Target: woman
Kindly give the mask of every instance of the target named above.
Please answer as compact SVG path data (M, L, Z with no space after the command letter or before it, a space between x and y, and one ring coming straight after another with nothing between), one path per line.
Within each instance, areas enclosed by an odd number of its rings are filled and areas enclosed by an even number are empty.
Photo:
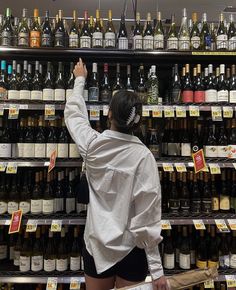
M108 290L115 287L119 288L136 284L145 280L149 268L153 281L153 289L168 289L162 268L158 245L162 239L160 235L161 229L161 190L156 162L151 153L139 139L131 134L139 126L141 120L142 106L134 93L125 91L119 92L113 96L110 106L108 117L111 125L110 130L106 130L101 134L92 129L89 122L86 106L82 95L87 72L86 67L80 59L74 69L75 81L73 93L67 101L64 114L67 127L81 154L86 163L88 181L90 192L90 199L84 236L86 248L83 252L86 284L86 290Z

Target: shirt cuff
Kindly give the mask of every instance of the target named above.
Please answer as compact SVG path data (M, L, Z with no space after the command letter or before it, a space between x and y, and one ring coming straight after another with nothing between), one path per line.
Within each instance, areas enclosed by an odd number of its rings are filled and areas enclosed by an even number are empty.
M159 252L159 248L157 244L156 246L155 246L151 248L145 248L145 252L147 257L147 260L149 268L150 273L153 280L154 280L158 279L164 275L162 264Z
M76 77L75 82L75 86L82 84L84 85L85 81L85 77L81 76L77 76L79 77Z

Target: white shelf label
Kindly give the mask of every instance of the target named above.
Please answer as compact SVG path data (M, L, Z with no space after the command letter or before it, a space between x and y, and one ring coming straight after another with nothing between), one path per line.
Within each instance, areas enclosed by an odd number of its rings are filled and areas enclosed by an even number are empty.
M29 219L27 222L26 227L26 232L36 232L37 228L38 221L36 220Z
M234 230L232 231L236 230L236 219L229 219L227 220L231 230Z
M152 116L155 118L162 118L163 112L162 114L163 111L161 106L152 106Z
M209 280L205 282L204 283L204 288L207 289L214 289L214 280Z
M53 104L46 104L45 107L45 120L51 120L55 118L55 105Z
M18 119L19 113L19 106L16 104L10 104L9 107L9 112L8 119Z
M0 172L4 172L6 169L6 163L4 162L0 162Z
M103 116L108 116L109 108L109 106L108 105L104 105L103 108Z
M164 117L167 118L175 117L175 115L174 108L171 106L164 106Z
M51 227L51 231L54 232L61 232L62 224L62 220L52 220Z
M89 117L90 115L90 120L93 121L99 121L100 119L100 107L98 106L90 106Z
M189 106L189 115L192 117L199 117L200 115L200 110L198 106Z
M212 106L211 108L212 120L215 121L222 121L222 112L221 107L217 106Z
M162 166L164 171L167 172L173 172L174 170L173 165L170 163L163 163Z
M175 167L178 173L179 172L187 172L187 169L184 163L175 163Z
M49 277L47 281L47 283L46 290L57 290L57 278L55 278Z
M194 224L196 230L206 230L205 224L204 224L203 220L193 220L193 224Z
M17 163L15 162L10 162L7 164L6 173L9 174L16 174L17 172Z
M220 164L213 164L209 163L210 171L211 174L221 174L221 169L219 165Z
M236 275L225 275L226 282L227 284L227 288L232 288L236 287Z
M223 117L226 118L232 118L233 116L233 108L231 107L226 106L228 107L223 107Z
M147 106L143 106L142 109L142 116L145 117L149 117L150 116L150 112L149 108L151 107Z
M70 289L73 290L79 290L80 288L80 282L79 278L73 278L72 276L70 283Z
M229 232L229 230L226 224L225 220L221 219L215 219L215 223L217 227L220 232Z
M176 117L179 118L186 118L186 107L184 106L176 106Z
M171 230L172 228L169 220L161 220L162 231L163 230Z

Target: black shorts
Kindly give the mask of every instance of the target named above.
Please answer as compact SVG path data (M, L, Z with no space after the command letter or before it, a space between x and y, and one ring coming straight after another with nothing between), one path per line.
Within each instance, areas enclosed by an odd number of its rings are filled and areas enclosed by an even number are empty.
M141 282L145 280L148 273L148 267L146 255L144 250L136 247L124 258L119 262L113 266L109 269L105 271L100 274L97 273L93 257L89 253L86 249L86 247L83 247L83 252L82 252L84 264L84 270L85 274L91 277L96 278L107 278L115 276L118 276L128 281L135 282Z

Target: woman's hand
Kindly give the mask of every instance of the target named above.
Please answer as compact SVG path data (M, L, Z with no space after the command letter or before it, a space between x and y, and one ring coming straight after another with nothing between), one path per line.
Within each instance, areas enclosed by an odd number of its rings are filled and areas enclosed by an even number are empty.
M76 65L75 66L73 71L75 78L80 77L84 77L86 79L87 77L87 73L88 75L87 71L86 66L83 62L81 58L80 58Z
M160 277L160 278L153 281L153 290L169 290L169 286L166 278L164 277L166 276L164 276Z

